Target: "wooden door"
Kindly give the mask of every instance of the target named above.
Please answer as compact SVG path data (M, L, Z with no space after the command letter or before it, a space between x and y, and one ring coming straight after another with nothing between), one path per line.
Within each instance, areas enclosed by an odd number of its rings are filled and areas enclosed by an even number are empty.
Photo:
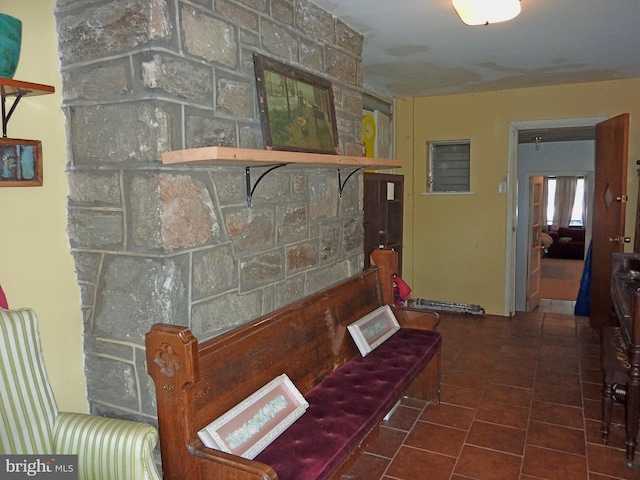
M592 241L590 312L590 325L599 330L604 326L615 322L612 313L612 300L610 295L612 260L612 253L624 251L625 218L629 127L629 114L623 114L596 125L596 157Z
M528 261L528 275L526 299L526 311L533 311L538 307L540 299L540 288L541 268L542 246L541 238L544 202L544 176L530 177L529 186L529 212Z

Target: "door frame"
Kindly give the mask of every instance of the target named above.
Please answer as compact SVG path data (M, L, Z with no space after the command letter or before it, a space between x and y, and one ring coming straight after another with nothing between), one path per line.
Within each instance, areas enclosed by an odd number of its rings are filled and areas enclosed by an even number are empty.
M540 299L540 286L542 266L542 244L541 240L543 212L541 207L536 214L535 204L537 200L538 205L544 205L544 196L546 195L544 175L527 174L528 196L528 215L526 243L527 260L526 264L527 276L525 280L525 307L526 311L531 311L538 307ZM537 265L537 277L533 275L534 269L532 266L534 255ZM535 283L535 290L532 292L532 283ZM536 200L537 192L539 189L539 195Z
M525 130L543 128L555 128L589 126L594 126L598 123L607 119L609 117L589 117L585 118L559 119L509 122L509 136L507 182L507 208L506 231L505 268L505 292L504 315L510 317L515 315L516 308L516 238L518 219L518 174L517 170L518 160L517 156L518 150L518 134L520 130Z
M595 171L580 170L576 170L569 173L544 170L539 170L535 172L528 172L526 175L526 183L529 183L533 177L541 176L545 178L567 176L580 176L584 178L585 186L585 195L586 199L585 212L586 221L585 226L585 245L584 254L586 255L588 247L591 240L593 224L592 215L594 196L594 191ZM517 234L518 222L516 219L516 243L514 248L516 254L528 254L530 250L530 244L531 238L527 234L527 249L521 250L517 247L522 247L522 243L518 244L517 239ZM517 280L518 271L516 267L516 278L514 278L514 300L516 308L518 303ZM525 286L531 272L527 263L525 271L520 273L524 278L521 283ZM525 213L528 217L525 226L531 224L531 218L532 212L528 209ZM526 298L526 290L524 293ZM514 264L517 263L514 259Z

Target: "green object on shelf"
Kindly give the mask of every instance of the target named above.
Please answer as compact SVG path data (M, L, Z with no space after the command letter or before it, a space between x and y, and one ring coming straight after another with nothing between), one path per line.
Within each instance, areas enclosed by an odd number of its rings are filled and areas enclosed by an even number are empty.
M20 54L21 44L22 22L17 18L4 14L0 14L0 77L9 78L13 78L17 68Z

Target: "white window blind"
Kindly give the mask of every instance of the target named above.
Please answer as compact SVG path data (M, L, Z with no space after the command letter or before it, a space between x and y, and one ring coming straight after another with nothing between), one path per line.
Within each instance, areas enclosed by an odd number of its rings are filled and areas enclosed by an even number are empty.
M434 142L429 142L429 192L470 192L470 140L460 140L458 141Z

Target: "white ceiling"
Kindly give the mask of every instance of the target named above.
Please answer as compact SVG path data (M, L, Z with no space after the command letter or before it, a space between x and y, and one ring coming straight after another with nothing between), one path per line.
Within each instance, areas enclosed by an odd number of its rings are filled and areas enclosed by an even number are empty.
M449 0L311 0L315 4L339 18L364 36L362 60L365 86L394 97L410 97L442 95L640 77L640 0L521 0L522 13L512 21L484 26L467 26L459 19Z

